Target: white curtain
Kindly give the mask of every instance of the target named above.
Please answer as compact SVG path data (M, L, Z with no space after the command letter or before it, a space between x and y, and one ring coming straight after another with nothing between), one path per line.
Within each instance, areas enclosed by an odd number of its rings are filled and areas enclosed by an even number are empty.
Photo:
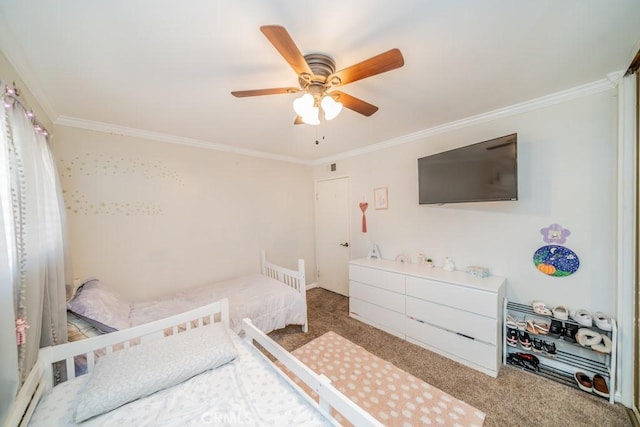
M63 203L54 161L47 142L47 137L38 123L13 94L4 92L0 123L0 207L2 211L0 217L0 249L4 249L0 262L0 311L4 312L0 319L0 348L2 356L2 364L0 372L2 384L0 412L5 412L5 404L10 403L35 362L39 347L66 342L66 306L65 285L71 276L65 272L70 272L65 242L66 228ZM26 321L26 343L18 345L17 322Z

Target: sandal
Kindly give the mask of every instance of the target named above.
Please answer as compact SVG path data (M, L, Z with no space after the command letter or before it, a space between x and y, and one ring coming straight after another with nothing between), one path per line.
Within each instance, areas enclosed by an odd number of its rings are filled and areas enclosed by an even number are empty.
M552 315L552 311L548 308L544 302L539 301L535 301L532 303L532 307L534 311L534 312L541 315L550 316Z
M525 321L520 319L515 318L515 317L508 313L507 318L507 325L508 327L513 329L524 330L526 325Z
M537 334L546 335L549 333L549 325L546 323L534 323L534 328Z

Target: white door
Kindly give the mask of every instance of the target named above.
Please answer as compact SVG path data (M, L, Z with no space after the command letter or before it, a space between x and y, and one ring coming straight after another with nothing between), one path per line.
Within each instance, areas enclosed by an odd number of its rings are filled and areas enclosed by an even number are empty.
M348 281L348 263L350 258L349 237L349 211L348 207L349 201L349 179L345 177L316 182L316 248L317 280L319 287L347 296L349 288Z

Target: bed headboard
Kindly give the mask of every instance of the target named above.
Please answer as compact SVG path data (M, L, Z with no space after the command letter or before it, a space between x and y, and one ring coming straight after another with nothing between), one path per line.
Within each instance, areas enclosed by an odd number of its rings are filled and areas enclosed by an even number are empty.
M270 262L266 258L266 253L263 249L261 252L261 270L262 274L286 284L304 295L306 294L306 290L305 267L303 258L298 260L298 270L296 271L279 266Z

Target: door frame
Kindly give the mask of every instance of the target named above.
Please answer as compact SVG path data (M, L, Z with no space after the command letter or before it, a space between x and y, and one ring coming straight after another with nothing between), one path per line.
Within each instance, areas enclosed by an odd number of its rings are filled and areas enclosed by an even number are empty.
M314 222L315 220L314 229L314 237L315 241L314 245L315 259L315 269L314 274L316 287L320 287L320 283L318 279L318 242L318 200L317 196L318 192L318 183L340 179L346 179L347 187L347 199L349 204L351 200L351 179L350 175L340 175L326 178L319 178L314 180ZM351 247L352 249L351 240L351 210L347 207L347 229L349 245L348 250L348 258L351 259Z

